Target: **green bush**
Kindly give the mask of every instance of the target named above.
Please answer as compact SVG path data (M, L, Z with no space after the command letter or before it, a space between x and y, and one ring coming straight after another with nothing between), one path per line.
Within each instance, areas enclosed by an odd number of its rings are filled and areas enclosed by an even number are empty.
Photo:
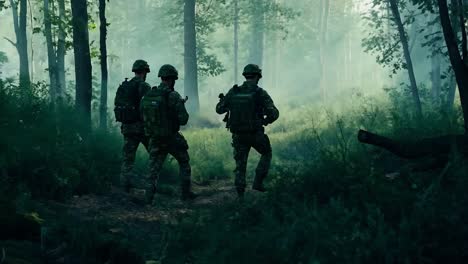
M22 187L22 192L29 192L34 197L59 199L68 197L74 193L81 193L102 191L111 183L117 180L120 158L118 134L96 132L89 135L80 134L84 125L80 121L71 104L66 101L62 104L52 105L47 100L47 87L43 84L35 84L31 90L23 90L9 83L1 83L0 90L0 149L0 162L2 166L2 179L8 185L4 185L13 195L18 187Z
M414 117L406 115L408 111L403 104L374 104L367 101L350 108L345 116L335 114L331 111L312 112L304 108L291 111L287 120L270 129L274 153L274 162L268 183L272 190L262 198L246 197L244 203L233 202L213 209L199 212L169 232L170 241L164 256L164 263L422 263L461 263L467 261L468 229L464 223L468 213L468 181L465 176L468 168L462 161L454 157L444 169L423 172L411 170L415 162L403 161L382 150L359 144L356 138L357 129L364 128L401 139L416 139L429 136L459 132L459 111L453 112L454 118L447 119L444 115L428 109L423 119L418 120ZM395 180L384 177L387 173L398 171L402 174Z

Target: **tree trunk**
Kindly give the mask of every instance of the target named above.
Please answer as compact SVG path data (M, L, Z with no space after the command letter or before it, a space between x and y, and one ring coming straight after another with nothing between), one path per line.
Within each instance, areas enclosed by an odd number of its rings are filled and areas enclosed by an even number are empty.
M432 138L428 138L412 141L401 141L395 140L366 131L360 130L358 134L358 139L361 143L365 143L383 148L391 152L400 157L407 159L415 159L424 158L430 156L443 156L448 157L452 151L456 151L464 156L468 156L468 138L464 135L446 135Z
M195 0L185 0L184 11L184 51L185 79L184 81L185 95L189 97L189 101L187 102L188 110L195 113L199 112L198 78L197 51L196 29L195 26Z
M30 88L30 74L29 69L28 48L26 27L27 19L27 0L19 0L16 4L14 0L10 0L10 3L13 14L13 19L16 38L16 44L14 44L17 50L19 57L19 83L20 87L26 88Z
M412 95L415 106L417 116L420 117L422 116L422 108L418 89L414 71L413 66L412 60L408 44L408 41L401 18L399 9L398 4L396 0L389 0L390 6L395 22L397 26L400 38L401 43L403 47L403 50L410 81Z
M73 37L73 42L75 62L76 92L75 103L76 108L79 113L82 114L86 125L89 131L91 128L91 110L92 88L92 69L89 44L88 20L87 7L87 0L71 0L72 15Z
M455 101L455 97L456 93L457 85L456 79L454 74L453 71L450 71L450 75L448 79L448 92L446 104L447 110L450 111L454 108L453 107Z
M468 138L464 135L449 135L412 141L401 141L395 140L368 132L369 131L360 130L358 134L358 140L362 143L373 145L385 149L402 158L409 159L417 159L431 157L436 158L440 161L448 161L449 154L456 151L466 157L468 156Z
M321 95L322 100L326 100L325 74L326 68L326 49L328 33L328 21L330 6L330 0L322 0L321 6L320 23L320 33L319 38L320 36L319 45L319 87Z
M239 42L239 34L238 36L239 30L239 15L238 0L234 0L234 83L237 84L238 82L239 74L238 70L239 70L238 60Z
M468 133L468 69L460 54L456 37L454 33L450 19L449 13L447 5L447 0L438 0L439 13L442 27L448 51L449 56L455 75L458 86L464 118L465 133ZM464 23L462 26L464 27Z
M108 76L107 53L107 47L106 43L107 33L106 8L106 0L99 0L99 6L100 28L100 50L101 72L101 77L100 112L100 125L101 129L107 129L107 112L108 80Z
M47 51L48 59L48 69L50 84L49 91L50 101L55 102L57 94L58 89L57 88L58 83L57 64L57 59L53 41L52 32L51 18L50 11L49 0L44 0L44 32L46 40Z
M58 75L57 94L58 97L64 97L66 92L66 78L65 74L66 74L65 66L66 44L65 20L66 19L65 0L58 0L59 16L60 19L58 31L57 54L57 73Z
M440 54L436 53L438 54L433 54L431 58L432 69L431 73L432 91L432 97L434 105L438 106L440 105L441 93L441 59Z
M465 9L463 0L458 0L457 6L458 6L459 21L460 25L462 41L461 43L462 53L462 58L466 66L467 63L468 55L468 44L466 27L466 23L464 15Z
M30 25L29 25L31 30L30 33L29 48L31 52L31 57L30 57L32 62L35 60L34 44L34 30L35 26L34 21L35 16L33 7L31 3L31 0L27 0L28 5L30 12L30 20L29 18ZM30 63L30 80L33 84L34 83L35 69L35 64L33 63Z
M250 63L256 64L262 67L263 62L264 42L265 26L265 22L264 5L265 5L264 0L255 0L252 7L253 13L251 17L252 32L251 43L251 47L249 57Z

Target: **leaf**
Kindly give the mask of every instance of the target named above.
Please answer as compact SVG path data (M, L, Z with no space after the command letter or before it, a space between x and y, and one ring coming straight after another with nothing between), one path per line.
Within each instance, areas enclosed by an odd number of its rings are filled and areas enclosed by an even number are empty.
M32 33L35 34L41 33L42 29L39 27L34 27Z

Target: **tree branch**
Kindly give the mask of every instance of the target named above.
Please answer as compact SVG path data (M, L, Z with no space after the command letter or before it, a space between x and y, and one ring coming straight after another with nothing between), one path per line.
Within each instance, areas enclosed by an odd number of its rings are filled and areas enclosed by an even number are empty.
M6 40L16 48L17 48L17 43L14 42L10 39L6 37L3 38Z
M385 61L391 56L393 52L401 43L401 41L399 40L397 41L388 49L384 52L381 60L384 61Z

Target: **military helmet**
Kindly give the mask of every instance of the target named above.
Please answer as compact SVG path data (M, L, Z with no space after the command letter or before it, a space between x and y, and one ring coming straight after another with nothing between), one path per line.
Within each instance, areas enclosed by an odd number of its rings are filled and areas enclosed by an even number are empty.
M247 77L248 76L254 76L258 75L261 79L262 75L262 71L260 67L258 65L254 64L250 64L246 65L243 71L243 76Z
M142 60L136 60L133 65L132 70L132 72L145 72L149 73L150 71L150 67L148 63L146 61Z
M158 74L158 77L164 78L173 77L176 81L178 78L178 72L174 66L167 64L161 67Z

